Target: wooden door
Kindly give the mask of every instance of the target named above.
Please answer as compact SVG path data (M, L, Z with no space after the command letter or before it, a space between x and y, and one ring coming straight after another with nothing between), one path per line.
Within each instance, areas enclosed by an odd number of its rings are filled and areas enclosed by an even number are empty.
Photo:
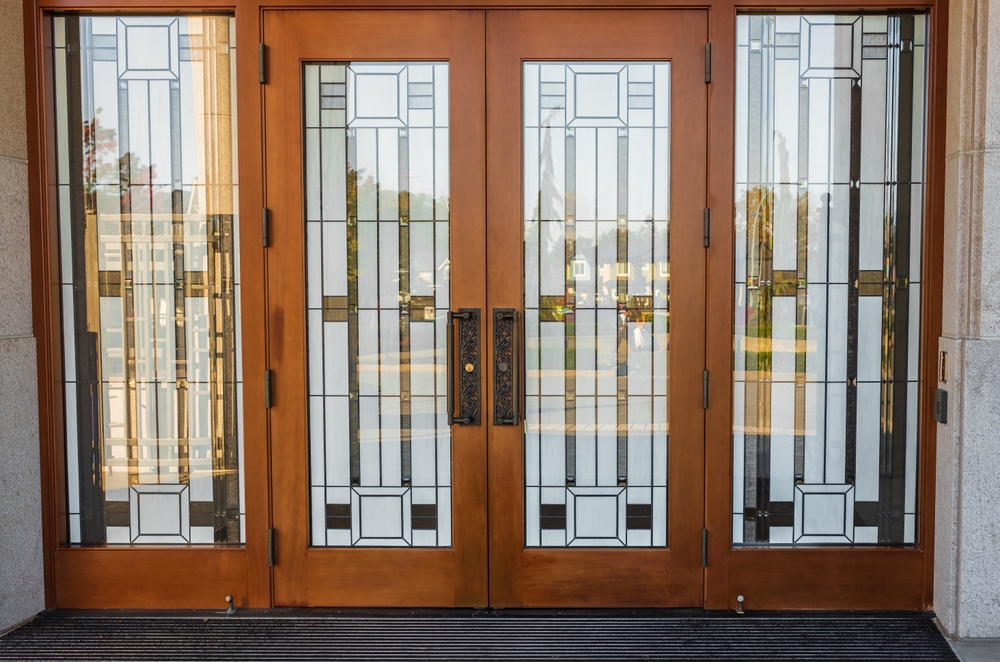
M487 600L486 486L486 420L476 412L479 397L474 315L455 321L463 366L457 412L447 412L446 345L450 343L451 311L485 309L485 160L484 13L480 11L265 11L268 85L264 87L267 203L271 236L267 260L268 358L271 380L270 427L274 541L274 601L275 605L484 606Z
M702 210L706 207L707 87L705 81L706 11L582 11L491 11L487 18L488 200L488 301L495 373L488 380L493 419L489 428L490 600L491 606L698 606L703 601L702 534L704 507L704 411L703 406L705 257Z

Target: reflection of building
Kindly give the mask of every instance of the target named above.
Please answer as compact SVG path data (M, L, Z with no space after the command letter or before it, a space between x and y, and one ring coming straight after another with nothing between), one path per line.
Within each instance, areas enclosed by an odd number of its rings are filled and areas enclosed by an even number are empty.
M69 17L56 19L56 68L65 74L69 96L57 95L57 139L69 148L60 152L60 171L80 175L60 179L60 222L63 229L63 303L68 327L76 330L65 342L66 418L71 432L67 445L70 543L136 543L239 542L241 538L237 309L238 303L232 115L231 20L210 18L130 19Z

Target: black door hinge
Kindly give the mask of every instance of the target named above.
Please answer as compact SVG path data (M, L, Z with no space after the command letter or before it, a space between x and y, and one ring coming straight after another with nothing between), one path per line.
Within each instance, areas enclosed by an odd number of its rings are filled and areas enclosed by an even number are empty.
M262 243L263 247L270 247L270 214L269 209L265 207L266 208L262 208Z
M266 83L266 46L262 41L259 45L259 82L262 84Z
M703 229L704 233L703 242L704 247L707 248L710 246L710 209L706 207L704 210L703 219Z
M711 43L707 43L705 46L705 83L711 83L712 56L711 55Z
M265 398L265 408L270 409L272 406L272 371L268 369L269 370L265 370L264 380Z
M275 538L275 528L268 528L268 563L269 567L275 566L275 548L274 544Z
M708 409L709 405L709 371L704 369L703 374L703 409Z
M707 529L702 529L702 566L703 568L707 567L708 561L708 533Z

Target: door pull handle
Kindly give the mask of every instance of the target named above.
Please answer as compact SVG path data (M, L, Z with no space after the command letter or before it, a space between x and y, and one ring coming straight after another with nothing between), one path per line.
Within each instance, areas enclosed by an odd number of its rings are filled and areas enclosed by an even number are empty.
M449 311L448 315L446 341L447 401L448 425L480 425L480 309L463 308L456 312ZM459 321L458 327L460 362L460 374L457 390L455 382L455 320Z
M516 426L520 424L520 336L519 313L514 309L504 308L493 310L494 366L494 425L505 425Z

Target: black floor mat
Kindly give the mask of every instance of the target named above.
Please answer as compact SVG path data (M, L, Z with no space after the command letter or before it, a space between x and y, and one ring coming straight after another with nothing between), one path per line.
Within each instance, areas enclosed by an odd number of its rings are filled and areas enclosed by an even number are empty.
M958 660L928 614L870 613L753 613L742 615L686 611L601 612L579 611L554 612L441 610L368 612L283 612L278 610L227 617L211 612L179 615L144 613L99 615L50 611L0 639L0 660L371 660L375 661L458 660L740 660L869 660Z

